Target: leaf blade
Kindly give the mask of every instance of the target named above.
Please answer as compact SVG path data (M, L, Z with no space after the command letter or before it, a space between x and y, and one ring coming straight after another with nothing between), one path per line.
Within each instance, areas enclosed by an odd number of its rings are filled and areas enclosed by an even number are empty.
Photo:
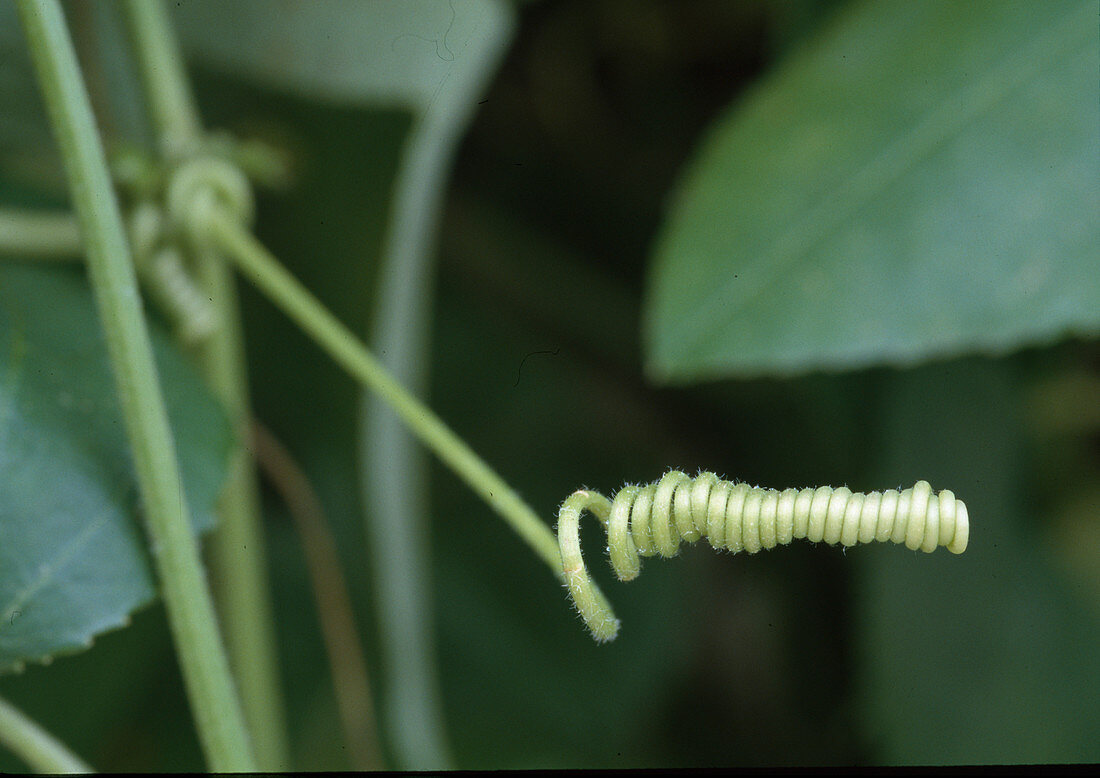
M973 350L1000 351L1073 333L1090 334L1100 329L1100 274L1088 272L1100 251L1100 231L1089 214L1100 202L1100 148L1095 144L1098 46L1091 29L1092 9L1084 4L963 4L859 5L773 77L739 109L721 120L688 173L655 248L647 310L648 370L665 381L862 366L884 361L903 364Z
M42 661L89 646L96 634L128 624L130 613L154 599L156 586L143 532L137 521L137 488L99 323L89 289L79 274L63 268L24 267L5 263L0 269L0 495L0 672L18 670L27 661ZM157 332L154 343L173 428L181 455L181 470L197 533L214 527L213 508L228 461L230 430L223 414L192 369L174 349L163 332Z

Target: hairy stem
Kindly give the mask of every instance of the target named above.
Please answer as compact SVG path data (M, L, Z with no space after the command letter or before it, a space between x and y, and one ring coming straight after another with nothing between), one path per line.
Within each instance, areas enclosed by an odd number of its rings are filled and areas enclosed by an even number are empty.
M964 552L969 539L969 517L966 505L946 489L935 495L927 481L918 481L911 489L853 494L847 487L774 490L721 480L713 472L703 472L693 479L674 469L651 485L623 487L611 501L593 490L578 490L564 502L559 512L558 533L562 560L570 596L598 643L614 639L620 625L604 595L590 578L580 550L579 521L585 511L592 513L606 529L611 565L620 581L632 580L640 573L640 556L675 556L680 544L706 538L714 548L753 553L802 538L850 547L862 543L891 541L930 553L942 545L955 554Z
M61 9L56 0L18 0L17 6L65 166L86 247L89 274L103 326L138 479L154 560L199 735L211 769L218 771L249 771L256 770L241 711L222 645L195 538L191 531L173 440L156 371L129 249L101 144Z

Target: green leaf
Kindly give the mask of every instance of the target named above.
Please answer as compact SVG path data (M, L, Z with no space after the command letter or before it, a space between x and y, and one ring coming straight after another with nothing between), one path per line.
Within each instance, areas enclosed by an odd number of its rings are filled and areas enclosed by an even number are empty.
M0 265L0 672L20 669L26 660L42 660L87 647L98 633L127 624L130 613L154 599L156 588L139 514L137 485L101 328L91 294L80 272L67 268L45 268L6 263ZM182 476L196 531L210 530L214 522L212 510L224 476L231 439L227 420L196 374L163 333L153 330L154 346L171 422L180 455Z
M1100 332L1100 144L1096 143L1099 51L1095 3L963 2L911 3L857 3L718 123L685 176L656 245L648 298L646 344L650 375L667 382L908 362L974 351L1003 351L1064 336Z

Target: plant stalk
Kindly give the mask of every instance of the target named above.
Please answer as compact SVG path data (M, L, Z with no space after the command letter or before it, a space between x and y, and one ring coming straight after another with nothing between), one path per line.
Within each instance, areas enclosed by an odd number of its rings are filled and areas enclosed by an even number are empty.
M46 773L94 773L93 769L68 749L65 745L7 701L0 697L0 741L37 772Z
M193 147L200 137L201 124L193 99L180 52L164 7L160 0L127 0L121 4L123 15L131 40L146 98L146 104L161 153L170 158L180 154Z
M199 281L220 324L198 348L196 358L214 394L221 400L237 433L226 481L217 506L218 527L208 540L207 549L214 591L226 644L260 767L265 770L289 770L284 700L282 695L256 472L244 443L248 438L251 415L243 338L235 282L231 269L213 252L203 250L195 258ZM196 147L200 141L201 123L178 46L164 4L158 0L125 0L122 8L140 73L150 118L163 153L167 156Z
M240 706L221 641L196 542L192 533L171 432L156 371L129 249L103 151L61 8L57 0L16 0L18 10L63 160L86 248L89 274L104 330L136 470L152 553L199 736L211 770L227 772L256 770Z
M337 543L331 531L319 498L305 474L282 443L257 420L252 424L252 443L259 465L282 498L295 525L308 568L322 636L330 667L337 706L352 767L355 771L377 771L383 768L376 730L377 726L365 655L356 625L350 594L340 561Z
M78 223L69 212L41 211L29 211L20 209L4 208L0 210L0 256L21 259L50 260L68 260L80 257L83 249Z
M359 339L338 320L269 253L251 234L232 219L215 208L209 208L205 215L205 223L195 225L247 277L275 304L356 380L382 397L409 427L414 434L510 525L561 580L562 573L558 544L551 530L508 484L432 411L411 395L383 369Z

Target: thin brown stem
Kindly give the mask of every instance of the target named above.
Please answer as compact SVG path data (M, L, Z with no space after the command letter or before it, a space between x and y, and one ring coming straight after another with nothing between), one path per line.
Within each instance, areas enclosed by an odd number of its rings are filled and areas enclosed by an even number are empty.
M312 585L323 638L331 669L334 688L341 721L354 769L361 771L381 769L374 708L362 645L355 625L349 592L340 564L336 543L331 533L321 504L307 477L281 442L257 420L253 420L251 434L254 455L262 471L285 502L301 540Z

